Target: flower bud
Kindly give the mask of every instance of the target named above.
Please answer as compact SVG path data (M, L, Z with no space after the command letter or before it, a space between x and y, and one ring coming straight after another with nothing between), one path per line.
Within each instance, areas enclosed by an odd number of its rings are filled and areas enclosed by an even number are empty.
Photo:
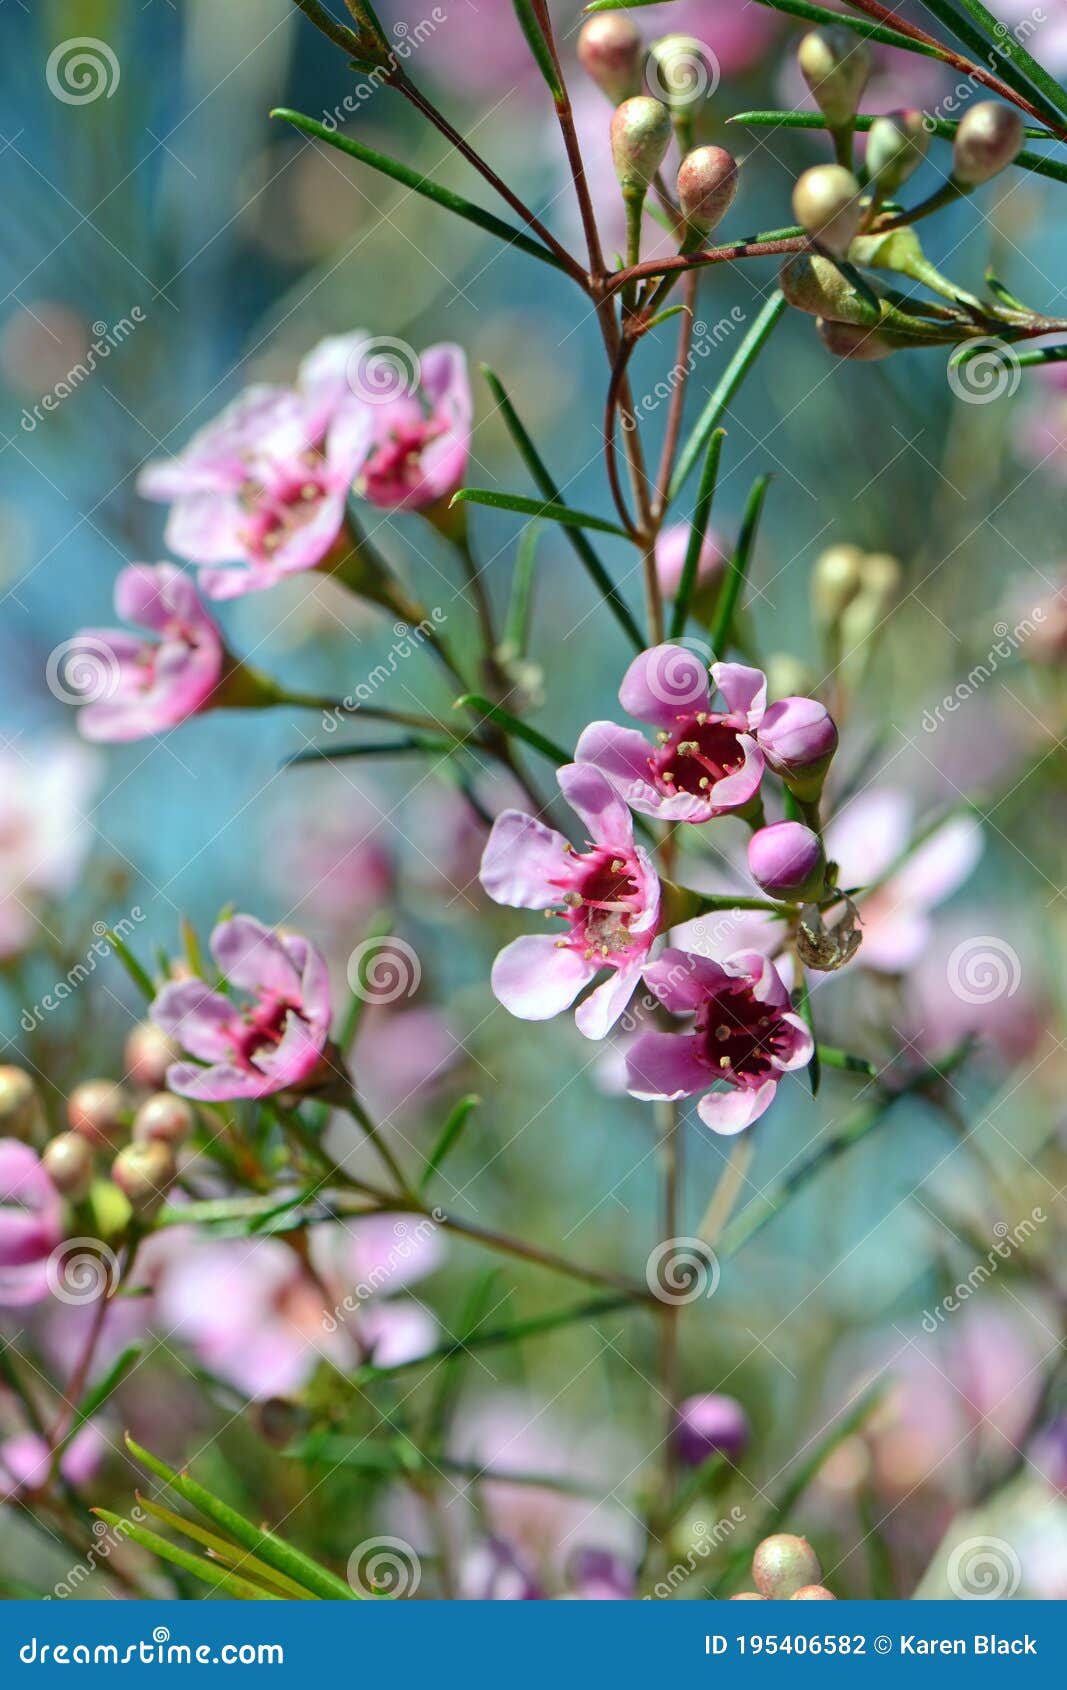
M881 313L875 305L852 285L831 260L812 253L802 252L787 261L780 271L780 285L787 300L796 308L831 321L848 323L861 327L873 327L880 322Z
M0 1065L0 1137L16 1138L28 1141L44 1128L44 1118L35 1084L31 1076L19 1067Z
M793 695L810 692L817 684L817 679L809 666L801 659L791 653L779 651L768 655L762 664L767 677L769 700L776 701Z
M87 1196L93 1179L94 1165L92 1149L85 1138L75 1132L66 1132L56 1136L46 1146L42 1154L42 1162L53 1184L60 1193L74 1202L80 1202Z
M753 1579L759 1592L767 1599L787 1599L804 1587L817 1583L821 1575L821 1569L815 1553L806 1539L789 1534L777 1534L763 1540L756 1549L752 1565Z
M972 188L990 179L1012 163L1022 148L1026 136L1022 116L1015 107L985 100L970 108L959 124L953 147L953 179L964 188Z
M806 1585L793 1593L792 1600L834 1600L838 1599L825 1586L818 1584Z
M730 1598L731 1601L738 1600L766 1600L763 1596L756 1592L745 1591L736 1594Z
M133 1028L126 1040L124 1054L126 1077L136 1087L149 1090L161 1090L165 1085L168 1066L181 1059L181 1051L174 1041L152 1022L142 1022Z
M858 233L863 214L859 184L850 171L835 163L811 167L800 176L793 190L792 203L796 220L812 238L835 256L844 257L854 236Z
M674 114L701 104L718 83L718 66L707 47L696 37L681 33L671 33L655 42L650 50L646 67L646 83Z
M825 882L825 856L819 838L811 829L795 821L784 821L764 827L752 835L748 845L748 865L753 878L770 897L792 902L807 902L815 900L822 894Z
M93 1144L102 1145L112 1144L122 1135L125 1118L131 1107L130 1098L122 1087L110 1081L101 1079L86 1081L77 1086L68 1099L68 1119L70 1127Z
M894 193L916 170L928 151L930 137L921 110L905 109L875 118L869 131L865 155L865 162L872 184L881 195Z
M177 1171L173 1153L168 1145L158 1141L148 1143L136 1143L124 1147L115 1158L111 1171L112 1180L127 1199L135 1215L142 1219L148 1216L162 1203L167 1189L174 1181Z
M736 1400L726 1395L708 1393L688 1397L678 1407L674 1437L676 1453L683 1464L696 1467L714 1453L722 1453L730 1462L736 1462L743 1454L749 1441L749 1424L743 1408Z
M825 707L815 699L796 697L785 699L769 707L759 728L759 744L768 762L793 794L804 801L813 801L819 797L825 775L838 744L837 728Z
M841 128L851 123L871 71L871 56L868 44L845 26L833 25L818 28L805 35L798 48L798 63L810 91L831 128Z
M815 325L817 335L828 351L835 356L855 361L880 361L900 349L881 332L872 328L864 328L819 317Z
M162 1091L147 1099L138 1109L133 1122L133 1140L137 1143L161 1142L173 1146L179 1145L189 1138L195 1127L196 1117L192 1106L184 1099Z
M609 99L616 105L639 92L642 85L643 42L640 33L628 18L615 14L599 14L588 19L578 33L577 54L583 69Z
M903 573L899 559L885 552L865 555L862 566L863 594L868 597L882 614L891 608L899 596Z
M724 148L717 146L703 146L687 154L679 169L677 180L678 199L684 218L691 227L703 234L711 232L730 208L736 195L738 183L738 167L736 159Z
M848 605L862 590L865 553L857 545L839 544L826 549L817 558L814 566L812 582L813 607L817 618L823 626L835 624Z
M673 134L670 116L666 106L649 96L638 96L626 100L617 108L611 123L611 145L617 177L624 190L632 193L646 190L655 177L666 155Z

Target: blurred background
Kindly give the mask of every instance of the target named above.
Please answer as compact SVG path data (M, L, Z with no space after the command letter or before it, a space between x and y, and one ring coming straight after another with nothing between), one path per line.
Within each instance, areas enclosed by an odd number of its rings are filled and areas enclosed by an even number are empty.
M542 1028L510 1021L488 991L490 957L522 924L486 902L475 879L484 830L456 787L392 759L284 767L325 738L314 713L215 713L163 738L102 750L79 742L71 704L48 685L56 651L81 626L111 625L114 577L127 561L162 559L162 515L133 486L144 460L174 451L249 380L286 380L320 337L353 330L466 348L476 396L472 483L531 491L478 370L496 369L574 505L610 514L599 442L605 375L600 341L569 283L271 117L278 104L310 114L488 204L477 181L400 99L381 88L345 116L354 73L287 1L47 0L4 13L0 357L0 1000L5 1062L32 1062L55 1121L78 1079L120 1075L136 996L112 958L56 1012L25 1014L87 949L95 921L128 919L137 955L172 947L183 915L204 933L228 903L308 933L326 948L343 989L346 960L382 911L420 959L418 992L364 1019L355 1069L374 1114L424 1156L458 1096L484 1100L445 1182L446 1200L488 1224L639 1275L657 1231L650 1111L620 1094L617 1052L583 1043L567 1018ZM1010 1594L1067 1596L1067 1459L1057 1371L1062 1352L1064 663L1067 633L1061 575L1067 393L1033 371L991 403L959 401L938 350L861 366L831 359L805 317L789 315L733 404L712 525L730 544L754 476L774 473L753 574L745 637L783 693L822 687L842 720L836 854L853 886L888 868L915 830L954 807L950 831L882 891L858 965L818 986L814 1010L827 1039L883 1063L931 1056L976 1030L979 1046L938 1102L913 1102L815 1181L683 1316L684 1391L735 1398L751 1433L678 1537L682 1559L737 1507L742 1515L678 1586L687 1597L739 1576L734 1556L881 1369L891 1382L877 1414L828 1453L785 1522L815 1539L837 1595L939 1593L952 1534L1007 1543L1020 1566ZM238 1503L341 1566L357 1541L391 1531L424 1552L433 1594L442 1542L455 1540L461 1594L580 1593L579 1551L612 1552L611 1584L634 1566L660 1435L652 1324L630 1313L467 1360L447 1384L404 1377L383 1401L335 1399L329 1379L300 1378L283 1435L325 1426L361 1449L391 1444L433 1413L455 1462L564 1475L610 1502L477 1481L443 1498L352 1461L317 1468L263 1449L263 1405L232 1365L197 1357L196 1319L158 1345L109 1410L85 1495L128 1499L134 1481L116 1434L126 1424L174 1460L193 1456ZM413 75L569 244L580 238L551 108L505 0L380 0ZM829 152L821 133L729 125L731 114L807 104L793 61L801 25L743 0L677 0L636 14L646 38L681 27L709 47L722 71L701 131L739 154L743 185L723 233L741 235L788 224L792 181ZM529 682L539 728L569 746L590 718L613 715L628 648L556 531L540 539ZM980 289L986 266L1035 309L1062 313L1067 200L1060 185L1016 170L923 227L927 255L965 288ZM221 608L229 643L293 687L342 697L390 651L390 622L312 574ZM457 1333L476 1294L497 1324L554 1309L566 1287L516 1265L485 1285L485 1257L454 1242L406 1297L439 1335ZM758 1129L743 1196L753 1196L854 1117L862 1084L831 1072L818 1099L793 1082ZM715 267L700 284L701 347L686 414L693 420L776 278L774 261ZM418 517L375 516L374 539L456 635L474 625L450 550ZM816 558L844 542L897 562L834 650L811 604ZM610 107L574 63L577 6L553 0L608 245L624 239L606 144ZM864 111L918 104L959 116L975 93L931 61L882 50ZM80 36L108 45L107 89L87 101L54 94L53 54ZM478 510L473 531L492 597L503 608L521 530L517 517ZM730 1148L688 1124L684 1231L698 1227ZM70 1555L20 1522L0 1574L50 1588ZM408 657L396 703L450 701L429 658ZM1067 61L1058 0L1026 40L1055 75ZM665 325L634 366L640 395L672 362L675 326ZM65 1353L38 1312L15 1324L44 1371ZM735 886L744 832L723 821L715 887ZM1030 1226L947 1314L943 1299L1026 1220ZM640 610L630 558L606 539L602 553ZM478 796L490 813L514 796L487 776ZM944 175L936 140L916 197ZM105 1571L77 1594L110 1594Z

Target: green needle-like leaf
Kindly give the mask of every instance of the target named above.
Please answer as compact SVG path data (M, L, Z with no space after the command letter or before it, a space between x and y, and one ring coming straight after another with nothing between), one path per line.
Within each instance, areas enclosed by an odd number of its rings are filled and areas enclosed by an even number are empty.
M519 544L512 579L510 596L501 644L503 652L508 660L522 659L528 648L538 541L541 533L540 525L533 521L524 531Z
M979 0L961 0L963 13L949 0L924 0L926 7L983 66L993 68L1002 80L1036 106L1054 125L1062 127L1067 110L1067 94L1057 81L1036 61L1007 28L995 18Z
M231 1572L211 1561L187 1552L156 1533L134 1524L120 1515L98 1507L93 1513L119 1532L124 1540L128 1539L148 1550L158 1558L187 1572L221 1593L242 1600L281 1600L274 1593Z
M544 756L558 768L573 761L573 755L514 715L480 695L468 694L456 700L456 708L467 708L475 711L504 729L509 734L520 739Z
M704 458L712 434L719 425L726 410L766 343L774 327L786 310L786 300L776 289L769 297L729 363L679 456L678 464L671 482L670 499L675 499L698 462Z
M78 1431L109 1399L140 1360L144 1349L143 1344L135 1343L126 1347L105 1374L86 1395L79 1406L69 1429L56 1448L56 1453L60 1455Z
M238 1575L254 1579L265 1587L264 1594L298 1600L319 1600L312 1593L273 1569L244 1550L180 1515L137 1493L138 1506L152 1517L210 1551L212 1558Z
M727 649L733 621L743 586L751 564L756 536L771 477L763 474L754 483L747 503L737 544L722 587L714 625L711 633L712 649L720 658Z
M460 1138L470 1114L482 1101L477 1095L469 1095L459 1101L451 1111L433 1148L424 1173L419 1183L420 1192L427 1188Z
M678 639L684 632L693 591L697 580L700 557L709 522L725 431L720 428L712 433L704 463L678 592L674 603L669 631L670 640Z
M575 511L568 506L550 501L534 499L514 494L500 493L493 490L466 488L454 494L451 504L470 503L495 509L502 509L554 521L563 526L589 529L627 539L631 537L617 524L591 514Z
M528 0L512 0L518 21L540 71L557 104L562 104L565 98L556 67L548 44Z

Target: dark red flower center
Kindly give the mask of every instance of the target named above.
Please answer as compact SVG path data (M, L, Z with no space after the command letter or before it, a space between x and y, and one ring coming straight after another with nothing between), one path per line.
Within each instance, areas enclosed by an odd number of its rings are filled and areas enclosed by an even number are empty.
M660 735L661 743L649 760L653 781L660 792L670 795L680 791L697 797L706 796L716 784L743 767L745 758L739 739L741 730L719 716L701 713L694 717L680 718L678 726L670 735Z
M768 1077L779 1072L771 1060L772 1056L785 1056L788 1028L774 1008L758 1000L747 983L740 981L717 992L700 1016L697 1027L704 1040L704 1054L717 1077L732 1085L758 1086Z
M597 846L584 853L571 856L572 872L550 883L561 889L563 908L545 912L562 917L571 924L571 939L561 942L581 950L590 960L599 955L605 961L631 946L630 922L643 908L636 862L631 858Z

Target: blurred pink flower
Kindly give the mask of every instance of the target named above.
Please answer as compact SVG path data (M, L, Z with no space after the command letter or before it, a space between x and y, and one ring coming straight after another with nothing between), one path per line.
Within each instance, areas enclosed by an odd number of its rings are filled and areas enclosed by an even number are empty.
M15 1139L0 1139L0 1306L13 1307L40 1302L48 1293L47 1262L64 1237L62 1200L33 1148Z
M0 1502L27 1492L47 1489L51 1471L51 1453L46 1440L35 1432L25 1431L0 1442ZM84 1485L95 1477L106 1450L106 1441L98 1427L90 1421L77 1431L64 1451L59 1464L60 1474L74 1486Z
M669 526L661 531L656 544L656 562L661 590L667 599L674 599L679 591L691 531L689 523L681 522ZM698 562L693 601L713 599L722 579L728 555L725 545L719 536L710 531L705 534Z
M856 963L886 972L904 972L916 963L929 941L933 928L931 913L968 879L981 854L983 843L980 825L968 816L945 821L876 892L860 901L863 941ZM845 889L863 887L885 874L904 851L914 831L913 802L907 794L890 788L863 792L835 815L825 831L826 855L839 866L838 884Z
M396 872L389 802L366 781L359 786L311 781L310 790L301 785L299 792L283 800L272 820L272 848L267 866L273 883L292 907L349 950L352 933L373 913L386 907L394 893Z
M464 1052L444 1013L435 1007L418 1005L405 1009L368 1006L361 1018L359 1034L351 1063L360 1094L373 1118L382 1124L416 1102L436 1083L442 1081Z
M419 510L449 497L463 485L470 450L472 403L465 354L459 346L444 344L430 348L420 356L417 385L392 397L374 398L374 358L368 359L366 379L360 384L365 391L370 439L356 476L355 491L370 503L381 508Z
M495 821L482 859L481 879L487 893L498 903L555 913L568 922L571 931L565 938L543 935L519 937L498 954L492 973L493 992L509 1011L524 1020L545 1020L568 1008L582 989L607 967L613 974L580 1005L575 1018L579 1030L588 1038L603 1038L622 1013L637 984L659 927L660 884L646 852L635 844L631 817L603 775L589 764L575 763L558 770L561 792L590 832L589 850L577 852L563 835L519 811L507 811Z
M200 566L203 589L213 598L225 599L272 586L290 574L315 568L324 560L342 531L347 498L354 476L370 445L372 419L351 378L367 338L359 332L322 341L302 364L295 389L258 385L248 388L218 418L195 435L179 457L146 465L137 483L143 495L172 505L165 536L170 550Z
M1006 25L1018 41L1044 67L1058 77L1067 67L1067 4L1062 0L1043 0L1042 4L1035 6L1032 0L990 0L989 9L996 18Z
M211 937L211 952L229 983L252 996L253 1004L243 1008L199 978L164 985L151 1007L152 1018L179 1046L208 1066L187 1062L171 1065L167 1077L169 1090L204 1101L266 1096L307 1083L322 1061L332 1019L327 964L318 950L302 937L274 932L250 916L239 915L217 926Z
M35 907L41 899L66 895L75 884L93 835L86 815L98 770L96 754L74 742L38 738L0 750L0 958L16 954L32 944L38 929Z
M204 608L192 580L177 567L165 563L154 566L134 563L121 572L115 584L115 607L118 615L159 635L158 641L146 640L121 630L93 629L83 630L71 644L71 677L76 682L82 641L91 676L77 726L84 737L100 741L125 741L161 733L187 719L208 703L223 673L224 647L217 625Z
M806 1024L791 1011L789 995L773 964L758 952L740 952L721 964L668 947L645 972L646 983L671 1013L695 1017L688 1033L644 1032L627 1055L629 1091L642 1099L675 1099L702 1094L697 1113L717 1133L732 1134L742 1131L762 1115L772 1103L783 1074L804 1067L811 1059L814 1044ZM728 1089L712 1091L719 1082Z

